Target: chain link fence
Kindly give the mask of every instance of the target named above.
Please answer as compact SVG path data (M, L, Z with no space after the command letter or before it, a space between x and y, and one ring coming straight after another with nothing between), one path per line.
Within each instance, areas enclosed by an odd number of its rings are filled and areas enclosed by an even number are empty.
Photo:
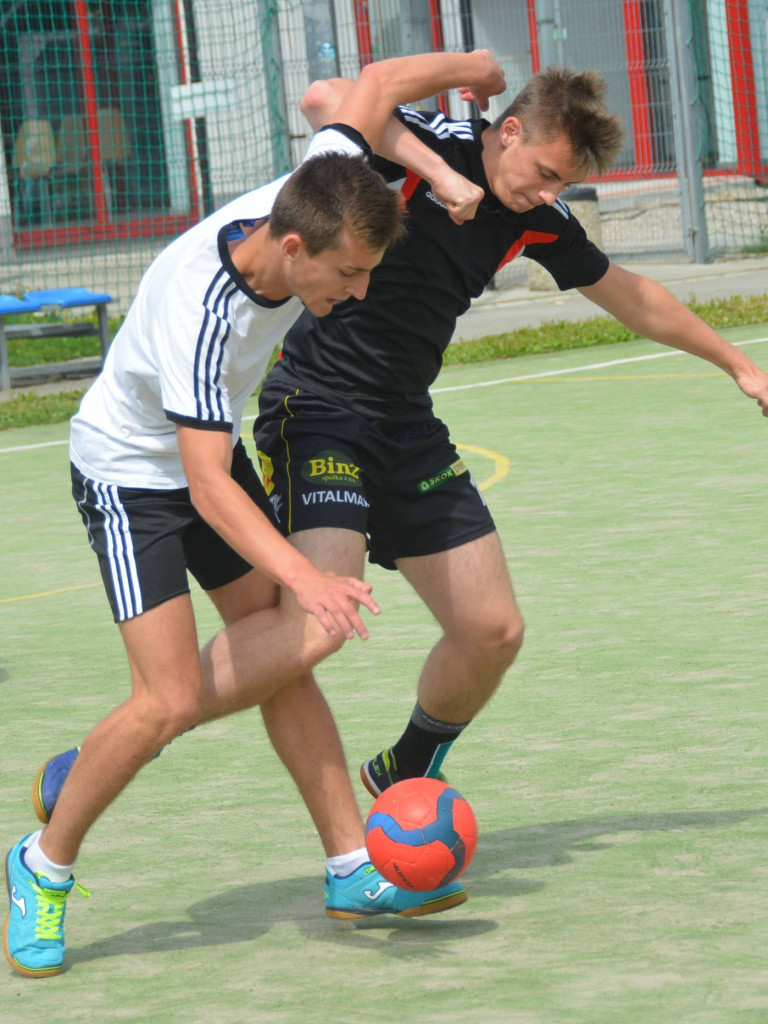
M600 68L608 82L610 103L626 124L626 142L617 165L596 187L603 247L614 257L703 259L768 249L768 0L304 0L0 0L0 256L0 291L22 295L29 290L81 284L112 293L119 309L127 308L143 269L168 240L232 197L294 167L305 149L308 133L297 104L313 78L357 74L363 62L400 54L488 46L506 68L510 92L494 101L488 117L496 116L532 72L551 63ZM468 116L458 98L434 98L452 116ZM512 263L498 283L515 280L523 272Z

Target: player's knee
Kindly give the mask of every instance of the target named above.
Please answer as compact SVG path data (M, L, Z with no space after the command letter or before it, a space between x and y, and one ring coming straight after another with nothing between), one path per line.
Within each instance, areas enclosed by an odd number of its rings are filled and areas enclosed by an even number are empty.
M145 720L150 719L152 724L150 728L153 733L151 745L160 748L197 724L199 720L201 708L201 701L195 693L176 695L174 700L155 700L143 709Z
M338 632L336 636L331 637L313 616L306 616L300 636L300 641L293 645L291 650L286 652L286 678L293 678L313 669L319 663L340 649L345 641L344 635Z
M506 667L513 663L522 646L524 637L524 621L516 610L507 614L498 614L475 623L466 639L466 649L474 648L479 659L485 663Z
M491 641L501 660L509 665L513 663L523 645L525 625L522 618L518 613L507 617L497 623L492 635Z

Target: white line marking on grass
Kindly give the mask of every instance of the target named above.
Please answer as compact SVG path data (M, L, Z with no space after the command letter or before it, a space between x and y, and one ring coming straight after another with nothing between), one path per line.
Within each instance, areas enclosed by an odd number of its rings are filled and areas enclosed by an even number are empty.
M430 389L432 394L445 393L499 385L507 383L520 382L612 367L620 365L689 354L678 349L673 349L636 357L630 357L575 367L565 368L537 373L477 382L470 384L443 387ZM739 347L768 341L768 336L732 344Z
M527 375L523 375L479 382L472 384L432 388L431 393L436 394L494 386L507 383L520 382L610 367L668 357L689 354L677 349L673 349L636 357L630 357L576 367L566 368ZM0 448L0 455L68 444L68 440L62 440L3 448ZM738 347L768 342L768 336L732 343ZM250 422L256 419L257 414L242 416L242 422Z
M38 443L4 448L0 448L0 454L16 452L27 451L42 448L65 445L69 443L68 439L62 440Z

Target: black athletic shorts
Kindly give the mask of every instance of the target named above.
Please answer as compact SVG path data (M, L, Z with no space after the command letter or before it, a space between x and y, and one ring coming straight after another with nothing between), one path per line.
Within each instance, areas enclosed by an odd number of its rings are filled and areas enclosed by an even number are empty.
M450 440L447 427L436 417L415 422L373 421L301 389L288 389L283 381L268 381L260 393L260 414L253 428L266 492L270 498L280 528L287 535L304 530L323 527L344 528L362 533L368 537L370 561L391 569L398 558L433 554L457 547L495 530L493 520L478 487Z
M88 479L72 464L72 492L87 530L91 546L97 555L102 577L115 621L120 623L190 590L186 571L191 572L204 590L211 590L234 581L253 568L223 540L200 516L192 504L188 488L168 490L128 488ZM242 442L238 441L233 450L232 476L274 524L271 506Z

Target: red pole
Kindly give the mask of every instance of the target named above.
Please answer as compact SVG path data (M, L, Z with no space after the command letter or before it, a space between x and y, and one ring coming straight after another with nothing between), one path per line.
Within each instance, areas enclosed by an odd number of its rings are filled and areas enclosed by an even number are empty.
M80 48L83 79L86 124L93 178L93 196L94 216L97 224L105 224L109 219L109 212L106 197L101 155L98 115L98 105L96 91L90 29L87 7L87 0L75 0L75 10L77 31Z
M370 27L370 23L368 7L368 0L354 0L355 20L359 54L361 67L373 61L373 48Z
M533 74L537 74L541 70L539 49L535 0L527 0L527 15L529 39L531 51L531 61Z
M750 35L748 0L726 0L725 6L728 31L729 54L732 85L738 168L739 172L751 177L760 178L763 170L761 162L753 59Z
M641 12L639 0L624 0L623 6L628 75L632 112L636 163L639 170L649 171L653 165L653 152L651 142L651 124L650 120L644 50L643 46Z

